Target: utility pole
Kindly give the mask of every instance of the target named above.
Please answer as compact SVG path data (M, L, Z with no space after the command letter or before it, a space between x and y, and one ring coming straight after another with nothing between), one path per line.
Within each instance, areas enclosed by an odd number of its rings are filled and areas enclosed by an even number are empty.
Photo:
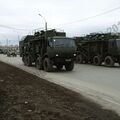
M45 18L45 17L40 14L37 14L42 17L45 23L45 38L47 41L47 22Z
M44 47L44 46L47 47L47 22L45 18L45 16L44 18L41 14L37 14L41 17L42 17L45 23L45 44L42 48L42 50L41 54L43 54L45 50Z

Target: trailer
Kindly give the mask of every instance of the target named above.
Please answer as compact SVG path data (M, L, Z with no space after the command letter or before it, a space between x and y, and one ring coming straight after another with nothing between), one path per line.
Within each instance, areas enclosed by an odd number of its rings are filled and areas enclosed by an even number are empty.
M96 34L92 34L82 37L76 37L75 40L77 47L77 51L76 62L81 64L82 63L88 63L96 65L101 65L104 61L105 66L114 66L115 63L119 63L120 65L120 36L119 34L105 33L99 34L101 33L94 33Z

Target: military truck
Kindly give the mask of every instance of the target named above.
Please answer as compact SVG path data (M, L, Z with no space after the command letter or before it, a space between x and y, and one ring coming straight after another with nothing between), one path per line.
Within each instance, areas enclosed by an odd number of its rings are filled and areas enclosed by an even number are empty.
M119 63L120 65L120 36L119 34L105 33L94 33L96 34L92 34L82 37L76 37L75 40L77 47L77 51L76 62L79 63L90 63L96 65L101 65L104 61L105 66L114 66L115 63Z
M68 71L72 71L74 67L74 62L76 55L76 46L74 40L71 38L66 37L66 33L64 32L58 32L54 29L51 30L43 31L45 30L43 30L39 32L35 32L35 34L33 35L28 35L22 38L22 39L19 44L20 54L25 65L30 66L35 63L36 68L39 69L43 69L48 72L52 71L55 65L57 69L60 70L65 66L65 69Z

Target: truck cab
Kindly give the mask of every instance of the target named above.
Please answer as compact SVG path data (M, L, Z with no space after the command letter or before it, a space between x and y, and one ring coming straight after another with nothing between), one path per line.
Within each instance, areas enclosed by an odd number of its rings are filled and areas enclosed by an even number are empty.
M62 37L53 37L48 39L48 43L47 50L45 54L46 59L48 59L53 63L50 63L58 68L56 69L62 69L62 68L64 65L67 71L71 71L73 69L74 65L74 60L76 56L75 51L76 53L76 47L73 39L72 38Z

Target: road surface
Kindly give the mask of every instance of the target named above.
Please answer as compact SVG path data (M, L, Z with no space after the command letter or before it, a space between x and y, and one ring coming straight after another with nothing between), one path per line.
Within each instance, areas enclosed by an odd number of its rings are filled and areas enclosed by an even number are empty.
M71 72L62 71L58 72L47 73L43 71L40 71L33 67L25 67L20 57L12 58L14 57L7 57L4 55L0 55L0 60L13 65L19 68L36 75L40 77L48 80L52 82L56 83L74 91L78 92L87 97L93 100L101 105L106 108L109 109L115 110L116 112L120 114L120 68L117 64L116 66L112 68L108 68L103 66L97 66L81 64L82 65L77 64L75 65L75 69Z

